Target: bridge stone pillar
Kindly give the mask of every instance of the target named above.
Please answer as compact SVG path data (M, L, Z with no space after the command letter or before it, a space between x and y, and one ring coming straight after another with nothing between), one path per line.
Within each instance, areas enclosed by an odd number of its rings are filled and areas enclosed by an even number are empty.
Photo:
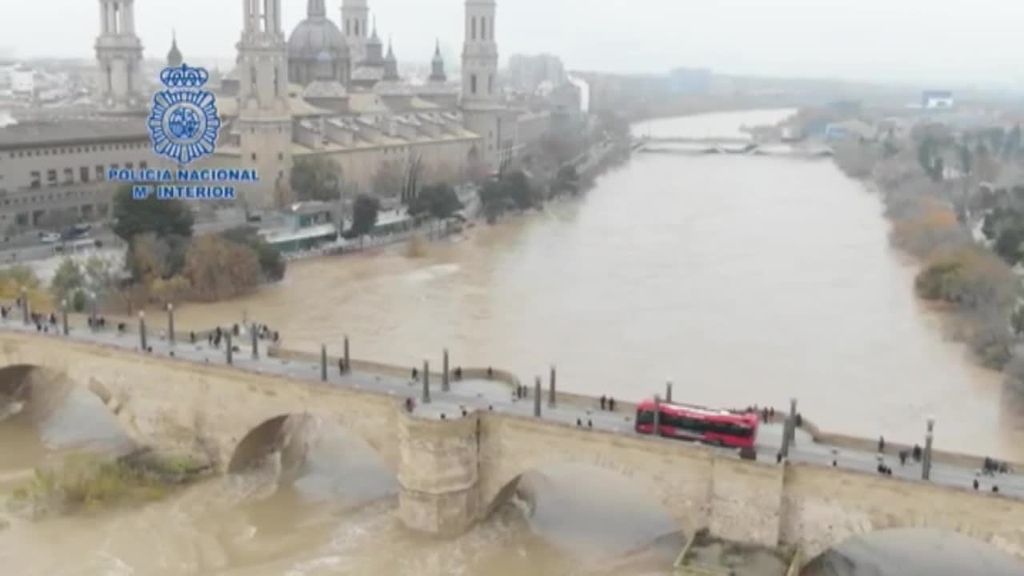
M399 515L407 528L432 535L447 536L459 535L472 527L479 517L478 448L477 430L480 422L475 413L461 419L439 420L424 419L403 412L399 417L399 459L398 480L400 485Z

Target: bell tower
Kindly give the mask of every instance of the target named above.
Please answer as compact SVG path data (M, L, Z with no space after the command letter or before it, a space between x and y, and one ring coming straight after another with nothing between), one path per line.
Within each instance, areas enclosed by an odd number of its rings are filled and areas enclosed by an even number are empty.
M342 30L348 43L353 63L362 62L366 57L366 45L370 30L368 0L343 0L341 11Z
M476 156L490 173L499 173L510 157L516 140L516 122L503 103L498 84L498 48L496 40L496 14L497 8L495 0L465 0L465 38L462 59L462 80L461 105L465 128L481 137Z
M135 31L134 0L100 0L100 31L95 47L99 69L98 86L99 104L105 110L116 113L144 113L147 103L141 89L143 84L142 71L143 47Z
M244 0L244 19L242 36L237 45L237 66L239 79L237 124L242 166L258 170L259 182L240 191L248 209L267 210L278 206L282 191L287 184L291 163L292 121L288 96L288 72L287 49L281 23L280 0Z

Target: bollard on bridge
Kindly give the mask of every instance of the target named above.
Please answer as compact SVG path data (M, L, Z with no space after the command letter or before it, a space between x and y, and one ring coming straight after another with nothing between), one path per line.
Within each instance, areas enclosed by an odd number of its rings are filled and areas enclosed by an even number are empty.
M225 330L224 334L226 346L226 362L229 366L233 364L233 353L232 334L232 330Z
M30 317L29 308L27 294L27 290L25 287L21 287L20 294L20 301L23 319L23 324L27 326L30 322L29 315Z
M252 358L255 360L259 358L258 339L258 333L257 326L255 323L251 325L251 350Z
M550 369L549 392L549 408L555 408L557 402L556 379L556 368L553 364Z
M930 479L930 475L932 460L932 449L935 421L934 417L929 417L927 421L927 427L924 452L923 451L922 466L922 479L926 481Z
M168 341L172 347L176 344L175 338L174 310L174 304L169 302L166 307L167 311L168 327Z
M790 402L790 410L785 421L784 426L782 442L780 453L783 458L788 458L789 454L790 446L795 443L795 437L797 400L793 397Z
M320 373L322 382L327 382L327 352L326 345L322 343L321 347L320 364Z
M68 300L64 299L61 306L62 322L62 332L64 336L69 336L68 312L67 301Z
M423 404L429 404L431 400L429 384L429 361L424 360L423 364L422 381L422 398L421 400Z
M97 299L95 293L90 293L90 317L91 321L89 323L92 331L94 332L98 329L97 322L98 318L97 309Z
M347 373L351 372L350 360L349 337L346 335L344 338L344 372Z
M542 384L542 380L540 376L537 376L535 380L534 408L534 416L538 418L542 417L541 408Z
M138 314L139 322L139 331L140 347L142 352L146 352L148 348L147 343L147 338L145 318L145 312L141 310Z
M446 392L450 391L449 370L449 353L447 349L443 350L443 361L442 384L442 391Z
M665 401L670 404L673 402L673 384L672 380L667 380L666 385L666 390Z
M661 400L660 396L656 394L653 400L653 420L652 435L660 436L661 414L660 416Z

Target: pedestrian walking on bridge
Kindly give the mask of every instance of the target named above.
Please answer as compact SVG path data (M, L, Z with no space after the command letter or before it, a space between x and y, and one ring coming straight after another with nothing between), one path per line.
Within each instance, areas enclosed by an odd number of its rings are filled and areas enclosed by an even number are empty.
M878 452L880 453L884 453L885 451L885 441L884 436L880 436L879 438L878 445Z

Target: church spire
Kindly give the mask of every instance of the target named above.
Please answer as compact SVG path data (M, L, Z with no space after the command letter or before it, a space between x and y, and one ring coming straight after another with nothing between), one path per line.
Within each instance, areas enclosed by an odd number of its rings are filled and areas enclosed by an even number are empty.
M428 80L432 83L445 83L447 80L445 69L445 64L440 49L439 39L436 40L435 51L432 61L432 69L431 74Z
M183 56L177 45L176 38L176 30L172 30L172 45L167 56L167 63L168 67L180 67L183 62Z
M383 80L396 81L400 79L398 72L398 66L397 59L394 53L391 39L389 37L388 49L384 64L384 73Z

